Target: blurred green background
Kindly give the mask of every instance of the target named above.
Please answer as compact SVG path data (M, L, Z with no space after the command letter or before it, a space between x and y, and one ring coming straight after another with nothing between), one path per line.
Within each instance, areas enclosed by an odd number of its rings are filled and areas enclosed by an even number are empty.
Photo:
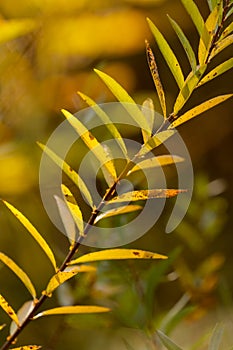
M76 93L78 89L99 102L114 101L113 97L93 71L93 67L100 69L113 77L141 104L146 97L152 97L156 110L159 105L147 65L144 41L148 40L154 50L170 109L178 91L175 83L153 39L146 22L147 16L159 27L180 60L184 72L189 73L188 62L166 16L167 13L180 24L195 48L198 44L198 36L188 15L179 0L95 0L91 2L86 0L37 0L5 1L0 2L0 196L13 204L31 220L52 246L59 260L63 259L68 248L65 237L50 222L43 208L39 195L38 174L41 152L36 144L38 140L45 143L50 134L63 120L61 108L74 112L86 107ZM153 229L130 246L176 256L167 266L163 266L159 282L152 289L151 304L147 305L138 288L142 284L143 292L153 284L153 278L156 274L157 263L100 263L97 275L82 276L60 291L47 307L70 300L75 302L108 304L116 310L111 316L75 317L64 320L60 317L37 320L20 338L20 342L43 344L46 349L62 349L66 348L97 349L108 343L108 349L122 348L146 349L148 338L140 330L152 330L183 294L188 293L190 297L190 304L195 306L182 327L200 327L191 333L201 335L206 319L213 326L218 318L216 312L232 326L232 318L228 313L231 306L233 286L232 274L233 262L232 248L233 172L232 161L233 133L232 100L225 103L182 126L179 131L185 142L192 158L195 176L195 187L193 201L185 219L174 233L167 235L163 232L168 216L166 211ZM28 272L38 289L43 290L52 272L46 258L31 238L1 204L0 211L0 250L10 256ZM209 98L232 91L233 75L230 71L196 91L185 108L191 107ZM8 269L0 265L0 291L17 310L28 297L20 283ZM215 60L215 64L229 58L232 52L229 47ZM207 1L196 1L205 19L208 13ZM181 343L187 341L184 335L180 336L178 328L176 335ZM6 316L0 311L1 324L8 321ZM181 248L180 253L174 252L177 247ZM90 250L83 246L82 252ZM128 344L121 339L130 339ZM156 309L149 315L148 310ZM93 335L90 339L90 329Z

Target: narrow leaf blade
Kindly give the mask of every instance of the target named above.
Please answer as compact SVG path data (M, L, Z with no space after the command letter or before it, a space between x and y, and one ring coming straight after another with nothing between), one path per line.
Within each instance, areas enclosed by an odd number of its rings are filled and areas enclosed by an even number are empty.
M131 213L142 209L142 206L136 205L127 205L127 206L111 209L98 215L96 219L95 218L95 223L96 223L105 218L112 217L118 215L129 213Z
M185 160L181 157L173 155L162 155L156 157L147 159L140 162L132 168L133 169L129 171L127 175L128 175L137 171L142 170L144 171L145 170L163 166L165 166L177 163L184 161Z
M91 107L103 122L106 126L110 132L113 137L119 145L124 155L128 158L127 154L127 150L124 142L121 135L116 127L111 121L109 117L105 112L103 109L101 109L99 105L89 97L86 95L80 92L78 92L78 95Z
M119 102L126 103L125 105L123 105L129 114L137 124L139 126L146 131L149 132L149 126L143 114L133 99L126 91L122 86L111 77L105 73L96 69L94 69L95 72L107 86L113 94L118 100ZM129 105L127 105L128 102Z
M69 264L71 265L79 263L98 261L115 260L136 259L167 259L167 256L147 251L140 250L134 249L105 249L107 250L103 250L96 252L86 254L76 259L72 260Z
M212 51L210 56L210 60L218 54L227 47L233 43L233 34L232 34L228 36L223 39L218 41Z
M200 36L202 35L204 26L204 20L200 13L200 12L197 6L193 0L181 0L182 3L186 10L190 16Z
M193 72L195 72L197 68L197 64L195 54L189 41L182 30L180 26L169 16L168 17L170 22L180 41L184 49L188 59Z
M50 149L46 146L38 142L37 143L42 150L50 157L59 168L63 170L66 175L68 176L81 192L87 201L88 204L93 208L94 206L92 198L88 189L81 177L80 177L78 173L77 173L62 159L58 156Z
M85 306L81 305L83 306L65 306L46 310L40 313L33 317L33 319L37 319L43 316L55 315L68 314L79 314L98 313L110 312L110 309L106 307L96 306Z
M79 230L80 235L83 235L84 227L83 218L82 213L74 197L69 189L63 184L61 186L63 195L64 195L66 203L77 226Z
M28 290L32 296L34 300L36 297L36 292L34 287L30 279L24 271L10 258L4 254L0 252L0 260L13 271L16 275L22 282Z
M0 324L0 332L6 325L7 324L2 324L1 326Z
M37 230L24 215L13 206L9 203L7 201L3 200L4 203L8 208L21 223L27 230L40 246L49 259L53 266L56 272L57 269L56 262L53 252L45 240Z
M15 348L11 348L11 350L37 350L42 348L42 346L34 345L24 345L26 346L22 346Z
M79 273L84 272L92 272L96 270L95 267L91 266L83 265L79 265L81 266L75 266L73 267L67 271L60 271L55 274L50 280L47 286L45 291L41 292L44 294L48 296L49 297L51 297L53 292L62 284L68 280L75 276Z
M8 303L2 295L0 293L0 306L17 325L18 327L19 325L19 321L17 316L14 310L13 309Z
M112 160L110 156L106 150L97 140L83 124L74 116L69 112L65 110L62 110L62 112L72 126L78 134L79 134L83 141L86 145L92 152L99 161L103 170L106 170L103 173L108 184L111 185L113 184L117 177L115 168Z
M165 120L166 118L166 106L164 90L161 82L159 74L158 69L153 52L147 40L144 42L146 43L146 47L147 59L150 70L153 80L158 96L162 110L164 118Z
M148 141L148 142L143 145L137 155L138 158L143 157L149 152L162 144L169 138L175 134L175 130L166 130L152 136Z
M187 78L183 87L178 95L174 105L173 114L176 116L181 109L187 101L188 99L200 80L206 69L207 65L206 64L202 66L194 73L192 71L189 76Z
M184 83L184 77L179 63L176 57L171 49L169 45L161 33L151 20L147 18L148 23L154 37L162 54L176 81L180 89L181 89Z
M233 58L230 58L216 67L207 74L202 78L198 85L198 87L208 82L224 73L233 67Z
M226 37L230 34L232 33L233 29L233 22L231 22L225 29L222 33L219 39L220 40L224 39Z
M157 330L158 337L159 337L163 344L167 349L168 350L182 350L179 346L174 343L171 339L162 332L159 330Z
M168 198L173 197L179 194L179 193L186 192L185 190L175 189L153 189L151 190L141 190L133 191L121 194L120 196L115 197L106 203L109 203L107 204L118 203L127 202L145 200L149 199L162 198Z
M204 102L188 111L181 116L170 125L169 128L175 128L189 120L208 110L213 107L225 101L233 96L233 94L225 94L227 95L223 95L216 97L213 98Z
M24 322L29 315L33 309L35 305L35 301L31 300L30 301L26 301L20 308L17 312L17 315L20 326ZM13 320L10 326L10 335L12 335L17 329L18 328L16 323Z

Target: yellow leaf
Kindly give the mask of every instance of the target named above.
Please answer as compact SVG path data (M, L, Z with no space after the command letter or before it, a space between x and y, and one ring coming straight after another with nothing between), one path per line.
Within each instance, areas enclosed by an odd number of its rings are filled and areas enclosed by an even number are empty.
M1 326L0 324L0 332L6 325L7 324L2 324Z
M19 321L17 316L14 310L13 309L4 298L0 293L0 305L2 308L8 315L17 325L18 327L19 325Z
M219 104L225 101L233 96L233 94L225 94L227 95L222 95L211 99L204 102L188 111L184 114L182 115L169 126L169 128L174 128L180 125L193 118L202 113Z
M233 58L230 58L216 67L203 77L200 82L199 81L198 87L206 83L224 73L233 67Z
M233 34L230 35L226 37L221 40L218 41L215 45L212 51L210 56L210 60L214 57L224 49L233 43Z
M128 158L127 154L127 150L124 142L118 130L114 124L113 124L108 116L103 109L101 109L99 105L89 97L84 94L80 92L78 92L79 96L90 106L104 123L110 132L111 134L119 145L122 151L126 158Z
M83 222L83 218L82 213L74 197L68 188L63 184L60 186L62 187L62 191L65 197L66 202L74 220L79 230L80 235L83 235L84 226ZM75 237L74 238L75 240Z
M43 250L49 259L53 266L56 272L56 270L57 270L55 258L53 253L51 249L47 243L41 235L25 216L14 207L10 204L4 200L3 201L4 203L15 216L27 230L37 242Z
M92 272L96 270L96 268L92 266L81 265L79 266L74 266L73 268L68 271L60 271L55 274L50 280L47 286L45 291L43 292L42 293L50 297L52 296L52 294L54 291L56 289L62 284L66 281L73 277L79 273L84 272Z
M153 35L166 62L176 81L180 89L181 89L184 83L184 77L179 63L176 57L171 49L169 45L161 33L151 20L147 18L148 23Z
M0 252L0 260L14 272L17 276L23 283L30 293L35 300L36 297L36 292L34 287L30 279L24 271L10 258L4 254Z
M122 207L111 209L98 215L95 220L95 224L102 219L109 217L115 216L117 215L124 214L137 211L142 209L142 206L136 205L128 205L124 207Z
M123 107L127 110L128 114L130 115L140 128L145 130L145 131L149 132L150 130L149 126L145 117L141 111L138 106L132 98L121 85L108 75L105 73L96 69L93 69L107 86L113 94L118 100L118 101L123 103Z
M37 143L42 150L51 158L58 167L64 171L64 172L73 182L82 193L86 199L88 204L93 208L94 206L92 198L84 182L77 172L73 169L62 159L58 156L50 149L44 145L38 142Z
M121 194L120 196L115 197L106 203L108 204L126 202L136 201L143 200L158 198L168 198L173 197L180 193L185 192L186 192L186 190L174 189L154 189L150 190L141 190L133 191Z
M42 348L42 346L34 345L25 345L27 346L22 346L15 348L11 348L11 350L37 350L41 348Z
M163 114L164 118L166 118L166 106L164 90L161 82L159 74L158 69L153 52L147 40L146 41L146 47L147 59L148 63L151 73L153 80L159 99Z
M198 56L200 65L202 65L205 63L208 56L213 37L215 33L217 25L218 25L219 17L220 14L222 9L220 1L211 12L206 21L203 27L203 31L201 36L200 39L198 51Z
M103 250L87 254L84 255L73 260L69 263L71 265L79 263L88 262L99 261L114 260L135 259L167 259L167 256L166 256L152 252L134 249L105 249L107 250Z
M159 146L169 138L175 134L175 130L167 130L160 132L151 137L141 148L137 155L138 158L145 156L148 152Z
M65 306L51 309L43 311L33 317L33 319L38 319L39 317L51 315L68 314L81 314L94 313L98 313L109 312L110 310L109 308L98 306L85 306L81 305L83 306Z
M198 84L198 83L200 80L206 69L207 65L206 64L202 66L195 72L191 72L187 78L186 79L183 87L179 93L175 102L173 110L173 114L176 116L190 96L191 94Z
M184 158L174 155L162 155L156 157L147 159L142 161L138 163L129 171L127 175L137 171L142 170L142 171L148 169L164 166L177 163L184 161Z
M90 132L77 118L67 111L66 110L62 110L62 112L69 122L80 136L89 149L92 151L95 156L99 161L103 169L103 173L108 184L111 186L117 178L116 171L112 160L110 156L106 150L97 140Z

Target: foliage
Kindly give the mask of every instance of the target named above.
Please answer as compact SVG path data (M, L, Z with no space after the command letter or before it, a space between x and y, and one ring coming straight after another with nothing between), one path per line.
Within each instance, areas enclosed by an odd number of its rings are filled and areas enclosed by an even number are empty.
M154 120L153 106L150 100L145 101L146 110L140 109L134 100L119 83L107 74L95 68L96 75L103 81L119 102L131 104L128 111L140 129L143 140L140 150L131 158L118 128L111 121L111 116L104 113L98 105L90 98L82 93L78 93L87 104L93 108L100 119L108 122L108 129L114 138L118 138L118 144L125 155L127 162L123 169L119 170L106 149L101 144L95 136L91 134L83 123L66 110L62 111L65 117L88 148L102 165L101 168L105 182L108 187L100 202L95 203L84 181L68 164L63 162L52 150L43 145L39 144L44 151L64 172L83 194L89 203L91 213L86 226L83 221L84 213L69 189L64 185L62 186L63 200L56 198L59 212L65 228L69 230L67 222L67 207L79 230L77 238L73 232L67 232L70 246L68 252L59 268L54 252L47 242L27 218L17 209L6 201L3 202L34 239L49 259L54 271L46 287L39 297L35 288L25 271L4 253L0 253L0 260L15 273L27 289L31 296L31 300L24 303L17 312L1 294L0 299L0 306L12 320L10 333L0 350L6 350L14 344L20 334L29 323L43 316L62 314L105 313L110 311L110 307L95 305L67 305L39 311L44 302L53 295L54 291L65 282L81 272L87 275L95 270L95 266L85 264L96 261L118 260L127 259L157 259L161 260L156 267L156 279L152 280L149 270L147 277L150 282L145 293L146 303L151 306L153 302L153 291L163 276L170 263L165 255L136 249L109 249L85 254L75 258L84 238L88 234L91 225L101 221L106 218L140 210L141 206L133 204L127 207L123 206L126 201L135 202L163 198L170 198L185 191L185 189L142 189L116 195L116 186L123 179L136 172L138 166L153 169L158 163L164 166L182 161L178 156L156 155L150 164L145 157L149 152L153 151L169 138L174 135L176 127L232 97L233 93L214 97L184 112L184 108L193 92L203 85L232 68L233 64L232 59L222 62L208 72L209 65L216 56L233 42L232 33L232 25L225 24L232 13L232 2L227 0L223 1L208 1L210 12L205 22L198 8L192 0L181 0L199 34L199 42L197 55L181 28L173 19L169 18L172 26L186 53L190 66L191 71L185 77L178 59L166 40L154 23L148 18L149 27L178 87L179 91L173 105L172 111L168 113L168 107L165 93L155 58L148 41L146 41L146 50L148 62L163 114L163 122L156 131L153 130ZM181 318L194 309L184 309L189 299L184 295L161 324L167 332L178 312ZM16 20L10 27L6 26L2 41L16 37L34 29L34 23L21 23L19 26ZM201 272L208 277L216 272L222 261L211 257L201 265ZM210 350L219 349L223 329L217 325L212 335L209 346ZM167 349L177 350L181 348L159 329L156 334ZM185 284L189 279L189 272L186 264L180 264L177 268ZM147 315L149 320L147 327L147 331L154 332L153 318ZM103 217L100 210L114 203L119 206L108 210ZM26 345L15 349L40 349L38 345ZM192 282L186 290L192 289ZM127 313L133 312L131 307ZM210 270L206 271L207 264Z

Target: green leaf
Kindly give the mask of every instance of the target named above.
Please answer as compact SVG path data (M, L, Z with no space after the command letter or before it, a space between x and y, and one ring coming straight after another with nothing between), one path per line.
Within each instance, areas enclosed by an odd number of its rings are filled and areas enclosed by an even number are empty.
M232 33L233 29L233 22L231 22L224 30L221 35L219 39L220 40L224 39L226 37L231 33Z
M200 38L198 52L198 56L200 65L202 65L207 62L206 61L209 54L210 49L212 42L212 40L215 34L219 22L219 18L222 13L222 2L220 1L208 17L204 25L203 32Z
M140 170L145 170L158 167L169 165L177 163L184 161L184 158L174 155L163 155L147 159L140 162L136 165L129 171L127 175Z
M61 186L63 195L64 195L66 203L77 226L79 230L80 235L83 235L84 227L83 218L82 213L74 197L68 188L63 184Z
M43 316L53 315L70 314L79 314L98 313L108 312L111 310L110 309L106 307L96 306L85 306L81 305L83 306L65 306L51 309L43 311L33 317L34 320L39 318Z
M202 113L219 104L225 101L233 96L233 94L225 94L227 95L222 95L213 98L204 102L188 111L182 115L169 126L169 128L175 128L180 125L193 118Z
M53 253L51 249L45 240L37 230L23 214L10 204L4 200L3 201L3 202L15 216L27 230L31 235L37 242L45 253L54 267L55 271L57 270L56 261Z
M227 47L233 43L233 34L230 35L226 37L221 40L218 41L215 45L211 53L210 57L209 61L210 60L218 54Z
M156 332L158 336L167 350L182 350L179 346L174 343L171 339L162 332L159 330L156 331Z
M22 282L28 290L32 296L34 300L36 297L36 292L34 287L30 279L24 271L10 258L4 254L0 252L0 260L13 271L16 275Z
M159 74L158 69L153 52L151 49L149 44L147 40L144 42L146 43L146 47L147 59L150 70L153 80L158 96L162 110L164 118L165 120L166 118L166 106L164 90L161 82ZM148 141L144 139L144 142Z
M195 54L189 41L180 27L172 18L168 15L169 20L180 41L185 51L191 67L193 72L195 72L197 68L197 64Z
M113 94L118 100L119 102L126 103L122 105L127 111L140 128L144 129L145 131L149 132L150 128L145 117L141 111L138 106L132 98L121 85L117 82L111 77L105 73L96 69L94 69L95 72L107 86Z
M92 266L82 265L78 266L75 266L71 268L67 268L69 269L66 271L60 271L55 274L50 280L47 286L45 291L42 292L42 294L46 295L49 297L51 297L55 289L56 289L62 284L73 277L79 273L84 272L91 272L96 271L96 268Z
M13 309L8 303L2 295L0 293L0 306L8 315L17 325L18 327L19 325L19 321L17 316L14 310Z
M198 83L200 80L206 69L207 65L206 64L202 66L194 73L192 71L187 78L183 87L178 95L174 105L173 114L176 116L181 109L187 101L191 94L198 84Z
M199 83L198 82L198 87L202 85L219 76L227 71L233 67L233 58L230 58L216 67L203 77Z
M124 142L121 135L116 127L111 121L109 117L104 111L104 110L100 108L98 104L89 97L86 95L80 92L78 92L78 95L94 110L96 114L103 122L106 126L113 137L119 145L122 151L126 158L128 158L127 154L127 150Z
M62 112L72 126L78 134L79 134L83 141L86 145L92 152L99 161L100 162L103 173L108 184L111 186L117 178L116 172L113 161L112 160L108 152L97 140L85 126L74 116L69 112L65 110L62 110Z
M181 0L182 3L186 10L190 16L201 38L203 32L204 24L204 20L200 13L200 12L197 6L193 0Z
M94 223L96 224L99 221L105 218L112 217L118 215L134 212L142 209L142 206L136 205L127 205L127 206L116 208L111 209L98 215L96 218Z
M15 348L11 348L11 350L37 350L42 348L42 346L34 345L24 345L26 346L22 346Z
M2 44L16 38L24 35L32 31L36 28L36 21L35 21L31 19L24 19L16 20L18 19L10 20L3 20L1 17L0 26L0 44Z
M150 190L140 190L128 192L115 197L109 201L108 200L107 204L118 203L135 201L151 199L158 198L168 198L173 197L180 193L185 192L187 192L185 190L173 189L154 189Z
M69 177L81 192L87 201L88 204L93 208L94 208L93 200L87 187L82 179L79 175L79 174L75 172L75 170L70 167L65 161L58 156L50 149L46 146L38 142L37 143L42 150L50 157L59 168L63 170L65 174Z
M175 134L175 130L165 130L154 135L142 146L137 155L138 158L143 157L149 152L162 144L169 138Z
M133 249L105 249L107 250L103 250L91 253L86 254L73 260L68 265L72 265L80 263L98 261L115 260L136 259L167 259L167 257L163 255L151 252L141 250Z
M223 334L224 328L221 324L217 324L215 327L211 337L210 342L208 349L209 350L219 350L220 348L222 338Z
M161 33L151 20L147 18L148 23L154 37L162 54L172 73L180 89L181 89L184 83L184 77L179 63L176 57L171 49L169 45Z
M210 11L212 11L214 9L218 2L218 0L207 0Z

